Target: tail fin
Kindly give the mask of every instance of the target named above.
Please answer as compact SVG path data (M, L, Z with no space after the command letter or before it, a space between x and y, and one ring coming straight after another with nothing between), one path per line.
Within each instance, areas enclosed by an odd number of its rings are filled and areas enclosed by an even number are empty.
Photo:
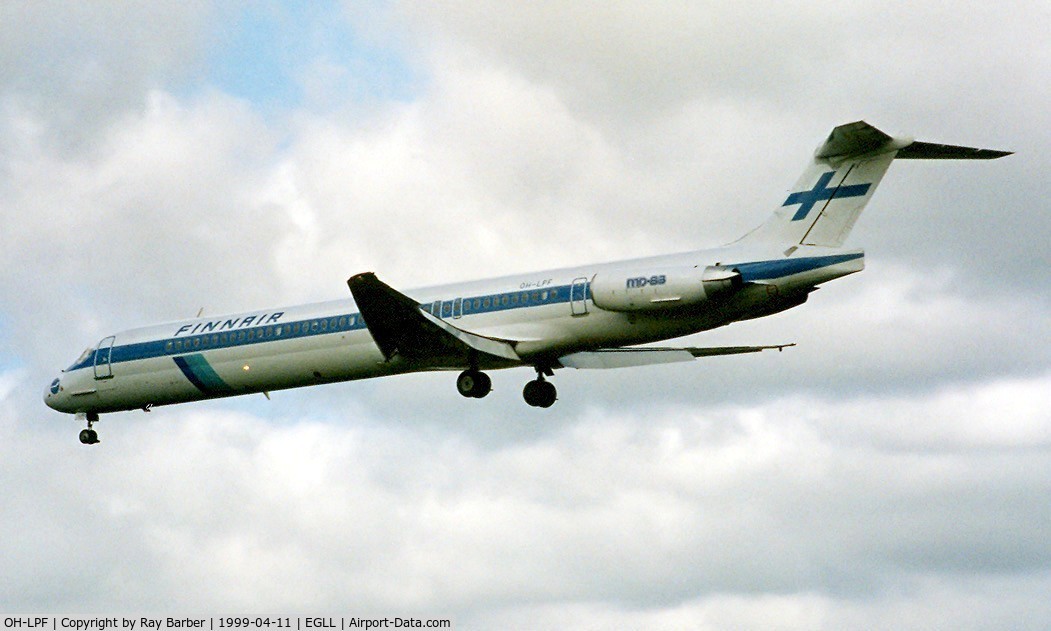
M1010 152L918 142L906 137L892 137L862 121L834 127L828 138L816 150L812 161L779 209L763 224L738 241L743 243L762 242L791 246L804 245L840 247L894 159L990 159L1008 156Z

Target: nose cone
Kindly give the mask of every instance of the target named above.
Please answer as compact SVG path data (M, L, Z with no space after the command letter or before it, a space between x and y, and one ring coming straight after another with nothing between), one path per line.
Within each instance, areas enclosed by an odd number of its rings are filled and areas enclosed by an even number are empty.
M51 408L60 411L67 411L63 409L66 398L63 394L62 390L61 379L55 378L45 391L43 399L46 405Z

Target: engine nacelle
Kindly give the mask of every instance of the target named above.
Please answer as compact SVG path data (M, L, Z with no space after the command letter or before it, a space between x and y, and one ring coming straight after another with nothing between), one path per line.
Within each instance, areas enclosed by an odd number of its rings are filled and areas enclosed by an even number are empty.
M599 273L591 282L591 291L594 304L604 310L625 312L667 310L691 306L702 302L725 299L744 284L738 269L722 266L710 266L703 268L695 267L677 267L633 273Z

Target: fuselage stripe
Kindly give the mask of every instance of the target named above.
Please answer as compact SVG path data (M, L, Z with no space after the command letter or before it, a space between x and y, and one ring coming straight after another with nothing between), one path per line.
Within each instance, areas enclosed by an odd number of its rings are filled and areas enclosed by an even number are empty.
M360 313L317 316L306 319L219 333L191 335L178 335L168 338L128 344L113 347L110 363L116 364L143 359L176 355L189 351L205 351L330 334L337 334L368 329ZM539 307L570 302L570 285L565 285L462 298L457 316L464 317L487 313L531 307ZM440 303L443 319L453 319L452 308L454 301L450 299L419 304L421 309L434 313L433 304ZM69 368L66 372L93 366L96 353L91 353ZM586 298L591 298L589 289Z
M810 271L855 260L863 257L863 253L850 253L846 254L817 257L803 257L795 259L789 259L753 262L734 264L729 266L739 270L745 282L774 279Z
M201 353L174 357L173 360L190 382L201 391L207 394L227 394L235 392L215 371Z

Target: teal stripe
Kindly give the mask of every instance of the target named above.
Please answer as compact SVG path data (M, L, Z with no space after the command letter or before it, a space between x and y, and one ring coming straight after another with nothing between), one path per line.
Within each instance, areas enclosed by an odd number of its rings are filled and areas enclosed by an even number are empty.
M180 357L178 363L184 372L188 372L187 377L193 376L192 382L205 392L219 394L231 393L235 390L225 382L214 370L202 354L193 354Z

